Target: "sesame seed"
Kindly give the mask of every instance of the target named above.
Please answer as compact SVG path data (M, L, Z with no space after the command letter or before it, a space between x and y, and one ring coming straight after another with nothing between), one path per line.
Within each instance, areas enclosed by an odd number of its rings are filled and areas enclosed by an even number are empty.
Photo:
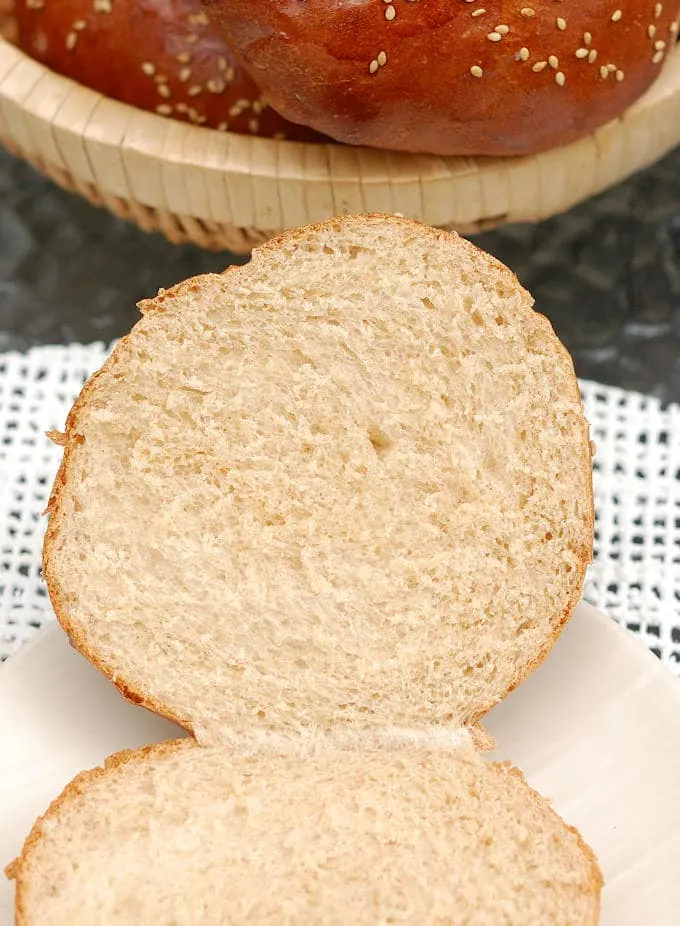
M393 0L384 0L385 3L388 4L393 2Z
M502 24L500 25L495 26L495 32L501 34L499 35L504 35L508 34L509 30L509 26Z
M547 65L547 61L538 61L532 66L532 70L534 73L538 73L545 69Z
M77 31L81 31L85 30L87 24L85 20L81 19L74 21L72 28Z
M148 76L153 76L155 73L155 65L151 62L143 62L141 66L142 72Z
M172 107L168 104L161 104L156 107L156 112L161 115L172 115Z
M201 93L203 89L202 85L192 85L187 91L188 96L193 97L197 96Z
M187 35L186 40L187 44L195 44L198 42L199 38L198 34L194 33Z
M530 50L526 47L522 47L519 52L519 56L521 60L525 62L529 60L530 54Z
M663 60L664 56L664 51L656 51L651 59L653 64L658 64Z
M182 67L179 72L179 79L182 83L188 81L191 76L191 68L187 67Z
M657 50L661 50L665 49L666 45L666 42L662 40L657 40L654 44L654 48Z
M477 78L481 78L483 75L483 70L479 65L475 65L470 68L471 75Z
M169 86L166 84L158 84L157 87L157 91L160 96L164 98L168 98L172 95Z
M105 13L112 13L112 7L111 0L94 0L93 6L95 14L99 12Z
M588 63L593 63L596 61L598 54L597 50L593 49L592 48L589 52L588 57Z
M535 10L529 7L525 7L520 10L520 15L526 18L530 18L535 16Z
M235 77L235 68L233 67L229 67L225 73L226 80L229 82L233 81Z
M669 30L672 36L673 35L677 34L680 28L680 24L678 22L674 22L670 25Z
M584 43L586 46L590 46L592 40L592 36L590 32L584 32L583 39L584 39Z
M267 103L262 99L253 100L252 107L253 112L257 115L260 115L267 106Z
M221 80L217 80L211 79L206 82L206 87L208 91L214 94L219 94L225 91L226 84Z
M555 74L555 82L560 86L564 86L566 78L563 72L559 71Z
M476 18L486 13L486 10L483 8L479 8L471 13L471 16Z
M652 24L648 26L647 32L648 36L650 39L654 39L654 38L656 34L656 26Z
M486 36L489 41L496 42L501 41L502 36L499 32L493 31Z
M599 68L601 79L605 79L609 76L609 72L607 67L603 65Z
M226 58L222 57L218 57L217 63L219 70L224 71L227 69L227 62Z
M551 54L548 58L548 63L553 69L557 69L558 67L559 62L557 56Z
M376 73L379 67L378 63L376 59L373 59L369 64L369 73L372 74Z
M578 59L582 59L587 57L589 53L587 49L582 47L582 48L577 49L575 53L575 57Z
M385 51L381 50L378 54L377 59L378 65L381 67L385 65L387 60L387 56Z
M617 69L615 65L611 63L607 63L607 68L610 73L614 73Z
M557 17L556 22L557 28L562 31L566 30L567 26L566 20L565 19L561 17Z
M175 105L175 109L176 111L181 113L186 112L188 112L188 108L189 108L186 103L180 102L176 104Z
M617 22L621 20L623 15L621 9L617 9L612 13L611 17L611 21L613 22Z
M396 15L396 11L393 5L389 5L385 10L385 20L391 21L395 19Z
M202 10L201 12L189 14L187 18L190 25L207 26L209 21L206 14Z
M176 56L178 61L183 64L188 64L191 60L191 54L188 52L181 52ZM218 59L218 67L220 61L224 61L224 59Z
M619 82L623 81L625 75L623 71L619 69L619 70L616 71L615 76L617 81Z
M44 8L45 4L44 0L26 0L26 9L33 10L40 10Z
M77 43L78 39L78 34L72 31L67 34L65 42L66 47L69 51L74 49Z
M655 4L654 12L654 16L658 19L661 15L663 9L663 5L660 1Z

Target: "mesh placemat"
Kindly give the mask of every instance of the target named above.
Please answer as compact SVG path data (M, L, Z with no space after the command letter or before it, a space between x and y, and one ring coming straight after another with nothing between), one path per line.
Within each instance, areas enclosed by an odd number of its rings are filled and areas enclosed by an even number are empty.
M680 406L662 408L656 399L583 381L582 386L586 409L597 450L595 461L596 531L595 561L588 574L584 597L623 623L680 676ZM41 516L62 451L45 439L44 430L63 427L66 414L86 377L100 366L108 351L104 345L35 348L26 354L0 354L0 659L5 658L54 616L40 576L40 555L45 519Z

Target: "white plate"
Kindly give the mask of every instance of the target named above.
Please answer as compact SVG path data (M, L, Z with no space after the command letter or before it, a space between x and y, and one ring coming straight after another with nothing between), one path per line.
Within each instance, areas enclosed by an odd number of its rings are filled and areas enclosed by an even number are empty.
M595 609L582 604L544 666L488 716L486 726L498 742L498 752L523 769L532 785L551 800L564 818L578 827L598 855L605 877L602 926L676 926L680 921L680 686L660 663L632 637ZM178 736L178 727L124 701L115 689L72 649L60 629L53 624L0 669L0 866L4 867L17 853L34 820L77 772L98 764L113 751ZM0 926L12 924L13 886L0 878Z

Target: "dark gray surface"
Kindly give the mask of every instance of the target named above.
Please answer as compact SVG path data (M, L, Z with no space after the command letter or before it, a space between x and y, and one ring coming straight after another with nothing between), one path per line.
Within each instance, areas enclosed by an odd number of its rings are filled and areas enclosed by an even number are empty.
M664 400L680 400L680 150L649 171L565 215L534 226L509 226L477 237L476 242L509 265L534 295L539 309L548 316L573 355L579 376L655 394ZM150 236L59 189L25 165L0 150L0 350L24 349L33 344L114 339L127 331L137 318L136 301L195 273L220 270L235 259L228 254L209 254L191 246L176 247L159 236Z

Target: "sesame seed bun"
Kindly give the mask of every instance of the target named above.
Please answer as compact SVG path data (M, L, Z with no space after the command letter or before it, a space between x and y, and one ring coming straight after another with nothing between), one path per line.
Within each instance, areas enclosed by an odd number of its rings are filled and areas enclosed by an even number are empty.
M460 0L304 0L203 0L206 11L275 108L289 119L307 124L343 142L442 155L508 155L533 153L575 140L621 114L653 82L677 36L678 0Z
M316 138L315 133L305 127L289 123L266 104L254 82L237 65L229 49L211 28L198 0L16 0L16 12L19 45L30 55L52 69L107 96L158 114L220 130L264 136L281 136L298 140Z

